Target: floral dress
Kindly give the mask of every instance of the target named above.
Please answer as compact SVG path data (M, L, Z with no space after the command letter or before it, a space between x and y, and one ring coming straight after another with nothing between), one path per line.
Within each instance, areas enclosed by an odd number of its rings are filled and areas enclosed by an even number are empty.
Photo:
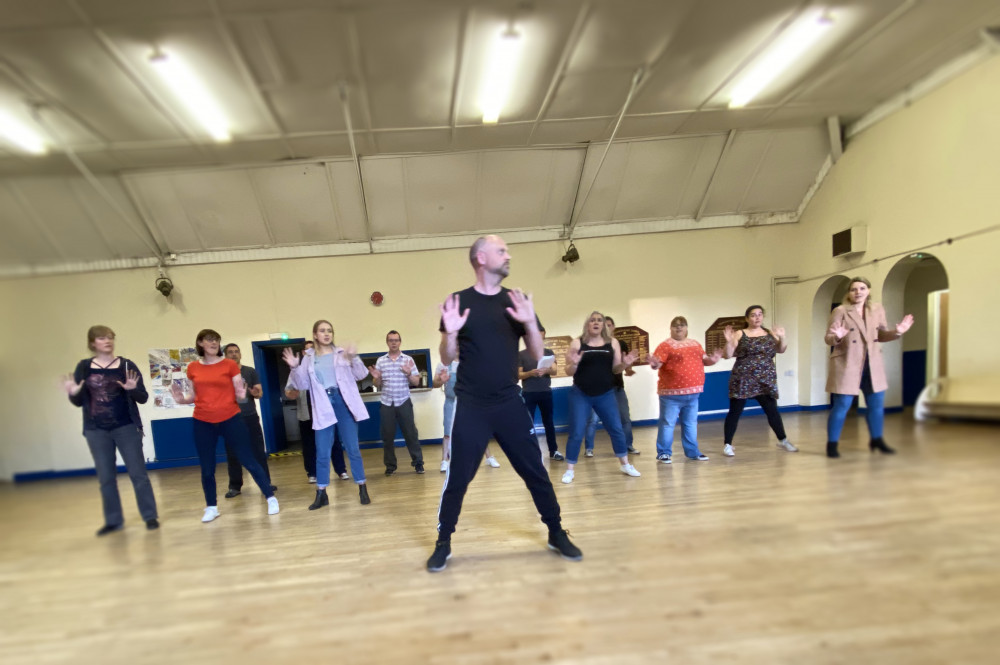
M750 399L762 394L778 399L777 375L774 359L777 352L778 341L769 333L759 337L750 337L745 334L741 336L735 351L736 362L731 373L729 388L729 397L736 399Z

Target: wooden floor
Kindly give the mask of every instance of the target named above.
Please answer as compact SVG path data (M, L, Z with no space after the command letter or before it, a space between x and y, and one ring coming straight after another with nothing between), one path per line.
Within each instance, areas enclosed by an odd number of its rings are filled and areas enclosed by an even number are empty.
M202 498L196 467L152 472L163 528L148 533L138 516L127 476L120 475L127 529L98 540L93 534L102 521L94 477L0 486L0 663L28 663L345 663L796 663L997 663L1000 649L1000 427L978 424L915 424L906 413L887 417L886 439L900 450L896 457L871 456L861 422L848 420L839 461L823 457L825 413L787 414L788 433L802 453L778 452L761 416L743 418L733 459L721 456L721 421L701 424L701 441L709 462L678 461L671 466L655 464L654 428L636 429L638 479L620 475L606 438L598 438L598 457L580 460L574 485L559 484L563 463L553 462L550 469L567 527L585 555L581 563L566 562L545 549L545 533L526 491L502 456L499 470L483 467L469 490L447 571L431 575L423 569L435 539L436 508L442 484L438 447L425 448L428 472L420 477L408 469L384 478L380 450L364 451L373 504L361 507L354 484L335 480L329 509L306 511L313 493L297 456L271 460L282 513L268 518L262 497L251 488L235 500L220 499L221 518L201 524Z

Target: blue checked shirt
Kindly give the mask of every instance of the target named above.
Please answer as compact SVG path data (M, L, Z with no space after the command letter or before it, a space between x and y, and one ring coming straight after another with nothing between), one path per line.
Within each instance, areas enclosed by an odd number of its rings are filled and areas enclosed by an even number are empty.
M381 372L381 403L390 406L399 406L410 398L410 386L408 380L408 375L404 372L403 367L408 361L412 361L411 357L402 353L395 360L391 359L388 354L379 357L376 362L376 369ZM419 375L414 361L413 369L410 375Z

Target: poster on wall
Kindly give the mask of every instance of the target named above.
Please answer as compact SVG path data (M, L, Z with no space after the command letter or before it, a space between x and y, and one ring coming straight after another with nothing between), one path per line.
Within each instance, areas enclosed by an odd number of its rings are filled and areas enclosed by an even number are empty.
M189 363L198 359L195 349L191 347L169 349L165 348L150 349L148 354L150 371L149 389L152 396L154 408L166 409L179 408L188 408L192 405L177 404L172 395L171 386L176 384L185 392L190 392L190 385L187 376L187 367Z

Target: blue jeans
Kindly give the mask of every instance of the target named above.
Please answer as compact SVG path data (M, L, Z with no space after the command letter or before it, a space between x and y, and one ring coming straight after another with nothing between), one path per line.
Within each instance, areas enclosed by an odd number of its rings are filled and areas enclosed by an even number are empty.
M694 459L701 455L697 440L697 421L700 395L696 393L688 395L665 395L659 397L659 414L656 447L658 455L662 454L671 455L674 436L674 430L679 418L681 424L683 449L686 457Z
M613 389L620 417L620 422L625 436L627 449L633 448L633 436L629 405L626 392L623 388L614 387ZM591 452L594 448L596 431L599 417L595 410L591 415L586 429L585 442L586 449Z
M326 428L315 431L316 449L316 475L318 488L326 488L330 482L330 467L335 427L339 433L343 448L349 459L352 477L357 484L365 483L366 478L359 447L358 425L338 390L334 389L327 393L337 419L336 423Z
M883 434L885 391L873 392L869 365L866 357L860 388L866 399L866 419L871 439L881 438ZM854 400L854 395L831 393L832 405L827 425L829 442L838 442L840 437L847 414Z
M625 435L621 423L614 389L595 397L588 396L575 385L570 388L569 399L570 426L566 457L567 462L573 464L577 463L587 424L591 411L594 411L603 423L610 436L615 456L620 458L627 456L627 447Z

